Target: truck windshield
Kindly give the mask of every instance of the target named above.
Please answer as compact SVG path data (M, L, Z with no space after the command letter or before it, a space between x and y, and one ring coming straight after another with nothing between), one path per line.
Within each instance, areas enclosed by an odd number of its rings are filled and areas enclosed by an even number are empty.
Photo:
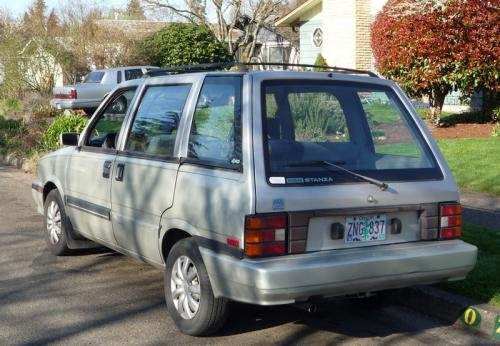
M442 179L442 174L433 155L413 120L393 90L390 87L351 82L288 80L274 80L264 82L262 86L263 114L263 134L266 162L266 173L269 184L306 184L310 185L364 182L353 174L347 174L346 170L380 182L395 181L414 181ZM318 162L332 163L344 169L334 169Z

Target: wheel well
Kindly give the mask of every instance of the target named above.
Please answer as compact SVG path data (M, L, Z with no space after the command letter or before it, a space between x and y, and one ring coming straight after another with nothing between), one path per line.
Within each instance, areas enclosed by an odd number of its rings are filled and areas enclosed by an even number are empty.
M54 189L57 189L56 185L51 182L47 182L49 183L46 183L43 189L43 202L45 202L47 196L50 191Z
M174 245L179 241L185 238L188 238L192 236L188 233L182 230L178 229L170 229L172 230L168 230L162 241L162 253L165 263L168 256L168 255Z

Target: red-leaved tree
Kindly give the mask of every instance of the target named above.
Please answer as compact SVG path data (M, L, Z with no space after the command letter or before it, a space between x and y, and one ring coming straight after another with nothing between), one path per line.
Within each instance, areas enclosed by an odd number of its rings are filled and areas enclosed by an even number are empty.
M489 95L496 95L500 90L499 80L500 70L500 0L389 0L377 17L372 27L372 46L378 71L383 75L398 82L410 94L414 96L428 95L430 103L431 118L437 125L440 120L441 111L446 94L458 88L468 95L475 90L486 90Z

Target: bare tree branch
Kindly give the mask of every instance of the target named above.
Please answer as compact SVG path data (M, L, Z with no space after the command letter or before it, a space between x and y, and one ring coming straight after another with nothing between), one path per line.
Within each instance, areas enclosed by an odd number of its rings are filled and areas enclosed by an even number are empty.
M168 9L176 13L176 14L193 23L197 23L198 22L192 18L196 18L199 22L204 23L206 22L205 18L196 12L189 9L181 9L170 4L166 1L156 0L143 0L145 3L151 5Z
M270 26L276 17L285 9L281 0L208 0L208 6L205 0L202 4L197 0L185 0L185 7L180 7L172 5L171 0L143 0L143 2L151 6L156 6L160 8L167 8L182 18L194 23L208 25L216 38L227 43L231 54L235 54L239 51L243 52L245 58L250 58L254 53L260 31L267 26ZM216 18L217 23L210 23L206 10L212 10Z

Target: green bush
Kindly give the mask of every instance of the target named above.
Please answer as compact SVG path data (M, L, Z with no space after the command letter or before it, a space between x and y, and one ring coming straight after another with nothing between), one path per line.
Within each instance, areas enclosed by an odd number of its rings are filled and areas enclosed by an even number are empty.
M4 154L16 147L19 141L21 141L22 136L25 131L25 126L22 120L12 119L6 119L2 116L0 116L0 152Z
M11 113L18 113L23 109L22 104L18 99L12 98L6 98L8 99L4 99L0 100L0 116L6 116L10 114Z
M496 107L498 108L493 109L492 114L492 118L496 123L500 122L500 107Z
M81 132L85 126L89 118L81 115L73 114L71 115L62 115L57 117L54 121L43 133L41 146L41 150L46 151L52 151L57 149L60 147L59 138L61 133L68 132Z
M314 63L314 65L319 66L328 66L326 59L325 59L319 52ZM322 71L328 71L328 69L324 69L319 67L315 67L314 66L313 71L317 72Z
M290 107L294 118L296 135L299 140L310 141L320 141L345 139L347 135L347 130L344 116L339 103L333 96L326 94L294 94L289 96L290 102Z
M492 132L492 136L495 137L500 137L500 123L497 123L494 127Z
M492 136L496 137L500 137L500 107L498 107L494 109L492 113L492 117L493 119L496 123L495 127L493 129Z
M144 55L148 57L150 64L165 67L175 65L181 65L231 61L235 59L228 52L227 44L217 40L207 26L184 23L174 23L167 26L146 39L143 45Z
M37 119L52 118L62 115L63 110L59 110L49 105L41 105L34 108L31 113L33 118Z

